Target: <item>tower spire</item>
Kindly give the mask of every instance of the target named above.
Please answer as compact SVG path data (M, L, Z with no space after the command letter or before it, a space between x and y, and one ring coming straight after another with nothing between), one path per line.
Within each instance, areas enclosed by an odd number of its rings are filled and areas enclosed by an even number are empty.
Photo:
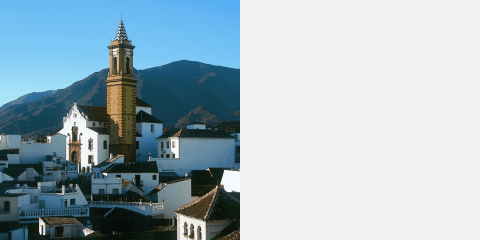
M128 42L128 38L123 22L123 20L121 20L118 28L117 31L114 41L117 40L127 40Z

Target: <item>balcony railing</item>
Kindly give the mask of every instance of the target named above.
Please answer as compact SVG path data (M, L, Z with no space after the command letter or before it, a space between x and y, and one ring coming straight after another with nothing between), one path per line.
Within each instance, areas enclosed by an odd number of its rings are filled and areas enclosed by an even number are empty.
M24 210L20 209L19 212L19 219L29 219L41 217L56 216L71 216L78 217L89 216L89 208L87 207L82 207L78 208L74 208L54 209L36 209Z

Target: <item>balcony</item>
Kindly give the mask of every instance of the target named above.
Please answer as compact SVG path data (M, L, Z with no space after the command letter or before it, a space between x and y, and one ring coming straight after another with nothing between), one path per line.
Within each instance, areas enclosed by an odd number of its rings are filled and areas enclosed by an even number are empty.
M19 212L19 219L33 219L41 217L60 216L86 217L89 216L89 208L87 207L80 207L79 208L75 208L53 209L36 209L24 210L20 209Z

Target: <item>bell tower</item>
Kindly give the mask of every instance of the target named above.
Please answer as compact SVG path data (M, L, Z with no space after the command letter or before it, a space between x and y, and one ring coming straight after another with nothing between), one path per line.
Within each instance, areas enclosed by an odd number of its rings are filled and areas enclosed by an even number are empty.
M133 49L136 47L132 45L132 41L128 39L123 22L121 20L115 38L108 47L110 51L109 57L110 67L106 82L107 113L110 117L110 122L109 126L110 132L110 153L124 155L125 162L135 162L136 146L136 81L133 71Z

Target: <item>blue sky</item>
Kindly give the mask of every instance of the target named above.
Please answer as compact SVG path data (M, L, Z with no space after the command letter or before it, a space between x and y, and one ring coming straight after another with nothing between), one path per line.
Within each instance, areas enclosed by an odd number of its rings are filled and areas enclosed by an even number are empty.
M203 1L10 1L3 1L0 10L0 25L2 52L0 60L1 83L0 106L25 94L33 92L39 92L64 88L92 73L108 67L108 46L115 35L120 19L121 11L127 35L136 47L134 65L137 70L163 65L175 61L185 59L234 68L240 68L240 1Z

